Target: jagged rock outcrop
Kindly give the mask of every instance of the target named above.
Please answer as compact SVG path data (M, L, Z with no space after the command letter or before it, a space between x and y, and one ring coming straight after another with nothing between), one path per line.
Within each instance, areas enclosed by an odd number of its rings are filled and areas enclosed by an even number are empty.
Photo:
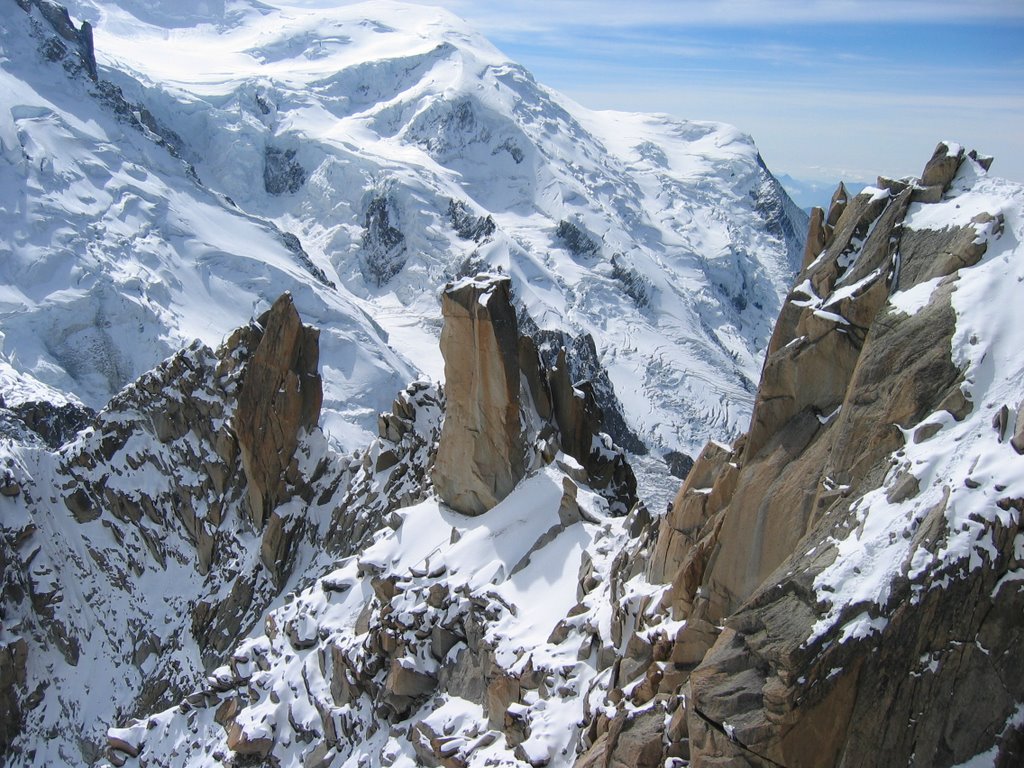
M768 351L750 430L730 447L712 442L704 449L659 528L646 571L652 582L668 582L653 617L627 609L621 621L658 632L662 611L678 622L662 635L665 648L649 640L640 643L621 689L634 698L646 679L657 697L685 697L671 716L663 757L675 750L696 766L955 765L986 752L996 764L1012 764L1021 757L1024 702L1019 617L1021 470L996 408L1008 398L1006 425L1020 394L1011 356L982 307L1002 282L1020 274L1019 253L1001 239L1008 217L992 204L987 160L941 143L920 181L885 179L851 199L841 185L828 214L815 213L805 265L784 307ZM611 724L597 731L585 759L623 760ZM974 460L959 457L965 443Z
M117 679L106 739L111 764L277 763L327 766L364 755L383 764L463 765L700 766L959 765L982 754L1001 766L1019 762L1024 741L1024 587L1024 399L1013 303L1022 280L1024 192L986 177L987 160L942 144L924 182L885 179L854 198L840 186L831 210L814 215L811 249L773 337L750 431L730 445L710 443L695 461L668 515L658 520L637 504L629 466L607 438L592 386L576 379L566 348L546 364L533 338L519 335L507 278L482 275L449 286L445 295L447 388L415 381L378 420L378 436L364 452L332 455L316 425L320 404L316 332L303 326L287 296L215 352L197 342L134 383L56 453L12 414L1 468L0 746L22 762L34 761L83 694L73 684L76 666ZM86 764L101 759L94 726L74 720L84 735L75 747ZM459 499L464 486L484 509L460 515L436 499ZM291 575L297 591L274 602Z
M566 220L560 220L555 233L556 240L568 250L573 256L582 257L594 257L600 249L599 245L591 234L586 231L580 224Z
M268 146L264 153L264 168L263 179L266 192L273 195L292 194L298 191L306 181L306 172L302 165L295 159L297 153L296 149L284 149Z
M277 504L288 498L289 469L294 476L292 464L301 431L317 426L322 402L322 383L318 370L318 330L302 324L290 295L286 293L277 299L271 308L259 318L256 325L242 330L248 337L245 342L254 352L247 364L231 426L237 437L246 478L250 517L255 528L261 531Z
M84 695L75 682L76 666L88 666L91 684L112 686L111 700L124 712L141 712L168 705L187 693L257 621L297 565L335 557L323 551L335 506L333 494L355 474L350 462L329 453L316 425L318 415L317 332L302 326L287 295L256 323L238 331L216 352L197 341L123 389L79 434L67 437L85 412L79 409L45 410L32 401L18 411L61 449L51 448L27 428L0 441L3 466L0 574L2 585L0 656L0 750L30 763L45 752L41 735L63 725L82 736L66 744L60 734L52 736L72 763L98 760L103 724L61 716ZM344 556L360 544L355 513L338 521L347 528L331 536L331 551ZM263 528L254 531L249 485L259 483L265 516Z
M464 240L471 240L477 243L484 242L494 234L497 228L492 216L473 216L465 202L450 199L447 212L449 222L459 237Z
M72 402L53 403L43 400L27 400L8 406L0 395L0 433L9 434L16 439L23 440L27 439L25 431L33 433L50 449L55 450L73 438L76 434L87 426L95 416L94 412L86 406Z
M618 398L607 371L602 364L594 338L589 334L575 335L562 331L541 329L526 312L521 311L519 317L521 332L532 339L545 368L550 372L560 368L559 355L565 350L564 369L570 384L586 397L592 397L600 413L601 430L607 433L618 446L632 453L642 455L647 453L647 447L626 422L622 404Z
M525 473L527 446L520 416L519 337L516 315L510 299L511 280L505 278L478 277L466 279L446 288L442 297L442 313L445 322L440 346L445 360L446 397L447 407L437 456L432 477L437 494L453 508L466 514L480 514L491 508L508 494Z
M46 20L61 40L72 44L75 48L76 58L91 80L97 81L98 75L94 49L92 27L88 21L83 21L80 27L76 28L66 8L49 0L14 0L27 13L32 13L33 9L37 9L42 18ZM46 53L48 58L53 61L63 59L67 52L60 41L54 37L47 46Z
M368 202L364 217L364 231L362 241L363 256L359 262L365 281L379 288L386 284L402 270L408 257L405 235L398 226L395 204L388 194L384 193L375 196Z
M709 617L717 622L734 611L792 550L831 500L832 489L820 490L821 471L831 458L826 476L834 486L849 486L853 463L865 468L898 447L899 432L890 425L912 423L945 397L957 399L957 371L950 359L948 340L954 326L951 311L942 314L938 309L915 318L930 335L926 337L876 340L872 348L886 351L886 360L874 364L864 350L869 331L876 337L885 333L886 322L875 323L890 293L977 262L986 249L976 229L989 223L984 217L962 228L904 231L902 222L917 185L891 182L848 200L844 188L837 191L823 250L801 272L787 300L769 346L750 429L731 459L743 467L743 473L727 472L718 485L687 485L683 495L710 488L708 518L715 517L720 528L702 566L714 565L708 578L676 586L677 608L690 603L699 585L708 598ZM872 363L884 371L895 365L900 376L879 392L877 383L850 389L855 370L865 376ZM860 432L850 433L846 426L862 401L876 404L856 425ZM682 500L679 513L680 529L689 529L687 510L692 503ZM834 419L843 438L823 439Z
M603 415L588 381L573 383L566 348L559 348L554 366L545 365L531 336L519 336L517 314L511 302L509 278L484 274L448 285L443 295L442 314L446 317L441 344L445 360L447 407L433 478L438 495L453 508L467 514L480 514L497 504L525 474L539 451L541 462L549 463L558 449L580 463L580 481L602 491L621 515L636 501L636 480L624 457L604 432Z
M604 413L599 405L591 382L585 380L573 385L565 348L558 351L555 365L547 369L547 382L550 394L552 416L559 431L561 449L580 463L585 471L587 481L592 487L612 491L621 497L616 509L624 515L636 501L636 480L625 458L605 433Z

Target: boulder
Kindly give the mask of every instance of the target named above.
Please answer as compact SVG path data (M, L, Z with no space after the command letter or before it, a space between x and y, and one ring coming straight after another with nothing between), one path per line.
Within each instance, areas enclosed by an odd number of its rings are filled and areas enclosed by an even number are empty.
M384 709L383 713L390 719L400 720L406 717L431 693L436 689L437 679L430 675L402 664L399 659L393 659L383 686L381 697L381 703Z
M965 156L965 151L963 147L943 141L938 144L931 158L926 165L921 177L920 186L929 187L935 186L939 187L944 191L948 189Z
M267 757L273 749L274 739L270 736L259 736L251 735L236 722L232 722L227 729L227 745L229 749L242 756L259 759Z

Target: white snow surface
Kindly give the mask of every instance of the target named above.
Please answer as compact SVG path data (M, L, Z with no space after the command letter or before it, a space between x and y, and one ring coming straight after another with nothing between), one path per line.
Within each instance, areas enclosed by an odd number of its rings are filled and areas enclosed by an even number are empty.
M273 759L284 765L302 765L315 744L303 737L303 729L320 731L324 715L341 722L339 743L327 755L333 766L422 765L411 745L420 723L451 738L446 747L471 766L523 764L510 757L513 749L500 732L490 727L480 705L446 692L435 695L407 717L385 722L364 693L345 703L337 701L339 667L324 662L342 653L353 664L366 664L373 654L368 636L380 619L381 605L375 602L369 573L398 585L387 611L408 629L400 641L408 644L400 666L428 675L437 675L441 664L425 650L430 641L416 640L421 629L442 618L465 614L474 600L488 606L477 618L498 669L520 673L527 667L545 672L552 695L528 691L508 711L529 724L529 737L520 747L533 760L559 765L573 754L584 716L585 697L598 676L594 654L587 654L588 630L610 643L608 576L611 562L625 541L622 519L608 518L603 499L580 487L578 501L592 520L560 525L557 512L564 475L554 464L527 478L495 508L478 517L466 517L431 499L398 511L398 521L378 531L375 542L358 555L343 560L269 614L266 627L294 627L309 644L297 647L286 632L257 631L232 652L231 663L210 676L231 681L245 696L237 721L249 738L273 737ZM228 752L226 731L211 720L216 706L191 710L169 709L107 732L143 750L137 766L154 759L172 766L213 765ZM577 580L585 551L602 586L583 599L583 611L565 619L577 600ZM456 600L432 614L425 599L439 585ZM573 626L566 641L553 641L548 638L561 620ZM447 663L470 655L464 640L448 652Z
M84 78L73 79L38 55L22 18L12 18L0 36L0 311L4 358L13 368L97 407L126 382L195 336L212 345L289 288L304 319L323 329L321 362L325 381L325 428L338 448L350 449L369 441L374 415L404 383L421 373L440 378L438 292L445 281L482 266L510 274L517 299L541 327L593 334L630 426L653 448L697 452L709 434L735 434L746 427L763 348L800 255L805 219L766 171L750 138L731 126L648 115L590 111L545 88L455 17L441 10L388 1L312 11L250 2L156 2L76 0L68 4L73 16L93 22L99 73L180 137L180 157L195 167L202 185L187 177L183 165L88 94ZM269 194L263 179L267 149L293 154L306 179L293 193ZM365 236L364 227L375 199L404 240L383 256ZM447 216L451 199L497 226L487 239L460 239ZM283 245L278 231L292 234L337 289L324 285ZM560 222L571 222L595 248L578 253L556 234ZM377 257L402 263L399 272L384 282L373 277Z

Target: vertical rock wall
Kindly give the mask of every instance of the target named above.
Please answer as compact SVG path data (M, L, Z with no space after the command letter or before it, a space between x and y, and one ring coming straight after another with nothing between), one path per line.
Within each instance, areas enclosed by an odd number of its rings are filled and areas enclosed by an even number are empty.
M322 400L322 381L318 372L319 348L319 330L303 325L289 293L285 293L276 300L271 309L259 318L255 351L248 363L232 424L239 443L243 468L248 482L248 499L251 522L257 530L262 530L275 506L287 498L287 473L296 450L300 430L317 426Z
M712 442L702 451L667 516L640 538L614 575L620 584L645 568L650 585L665 585L640 599L625 597L612 607L612 636L621 638L607 694L588 730L577 766L664 765L677 758L699 768L714 766L798 767L1019 765L1024 757L1024 628L1021 624L1024 485L1021 472L1023 448L1010 437L1021 429L1020 357L1015 347L1013 296L1022 281L1020 214L1024 201L1020 187L986 175L990 160L942 142L919 179L883 179L854 198L840 184L829 211L812 215L808 251L771 340L749 432L729 446ZM623 594L644 595L635 582Z
M526 448L520 417L519 337L516 315L510 301L510 279L480 276L463 280L446 288L442 298L443 330L440 345L445 362L446 414L432 479L438 494L453 509L471 515L481 514L494 506L507 495L524 475Z
M524 476L531 464L550 463L560 450L580 463L581 479L606 498L615 514L625 514L636 501L636 480L622 453L603 432L603 415L589 382L572 383L564 347L552 368L545 367L531 338L519 335L517 316L511 300L510 279L501 276L479 275L447 286L442 299L443 328L440 348L445 360L446 414L432 477L437 494L452 508L469 515L482 514L500 502Z

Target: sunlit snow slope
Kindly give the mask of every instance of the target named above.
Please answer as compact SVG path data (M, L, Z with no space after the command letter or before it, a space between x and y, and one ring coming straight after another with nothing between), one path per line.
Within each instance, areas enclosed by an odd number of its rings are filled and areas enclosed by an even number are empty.
M2 101L4 244L4 353L15 367L97 405L126 381L194 335L212 343L285 287L294 290L302 316L328 330L322 356L331 436L348 447L364 442L371 417L415 369L440 379L438 291L446 280L486 265L509 272L522 307L541 328L592 334L630 426L651 448L693 451L709 433L732 433L745 426L761 357L782 289L796 270L805 220L765 169L750 138L729 126L650 115L591 112L544 88L456 18L434 8L377 2L324 11L280 10L256 3L106 3L84 0L69 4L72 14L93 22L99 74L170 130L182 163L88 97L86 83L41 60L18 18L5 25Z

